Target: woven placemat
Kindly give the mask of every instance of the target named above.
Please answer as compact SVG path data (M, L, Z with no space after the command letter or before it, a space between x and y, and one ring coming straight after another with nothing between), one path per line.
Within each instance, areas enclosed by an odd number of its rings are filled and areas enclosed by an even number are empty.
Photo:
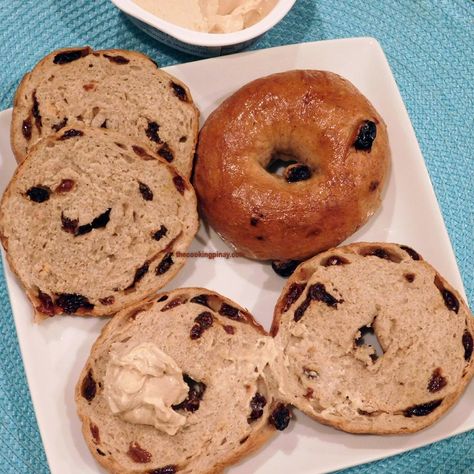
M472 84L474 76L474 1L466 0L298 0L293 10L279 25L253 45L252 49L325 39L362 36L373 36L379 40L388 58L416 131L456 254L471 307L474 301L474 184L474 134L474 90ZM163 66L197 59L168 48L149 38L135 27L107 0L0 0L0 109L10 108L13 95L20 79L42 56L59 47L88 44L95 48L119 48L136 49L148 54ZM0 325L1 341L0 386L0 473L44 474L49 471L39 435L25 378L3 275L0 279ZM472 473L474 469L474 431L405 454L344 471L350 474L399 472Z

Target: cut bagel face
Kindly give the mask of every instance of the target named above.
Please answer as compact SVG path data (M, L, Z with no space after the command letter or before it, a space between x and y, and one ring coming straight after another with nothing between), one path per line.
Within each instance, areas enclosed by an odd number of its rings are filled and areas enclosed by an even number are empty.
M276 306L272 332L280 359L277 367L282 370L279 383L282 398L318 421L348 432L385 434L417 431L433 423L457 400L473 375L472 338L474 334L474 318L462 298L440 275L413 250L405 246L381 243L358 243L330 250L301 264L287 283Z
M169 282L185 262L184 253L193 239L198 227L197 205L194 191L188 180L157 155L116 132L90 128L67 128L37 143L17 170L4 195L0 207L0 233L10 266L18 276L34 307L37 320L61 313L72 314L109 315L148 296Z
M15 95L11 133L11 143L17 161L21 162L31 148L38 140L67 127L93 127L115 130L152 150L167 161L173 164L186 177L190 177L199 125L199 113L185 84L162 70L146 55L134 51L118 50L107 50L93 51L90 47L78 48L67 48L55 51L43 58L23 79Z
M186 288L159 295L118 314L109 322L94 345L77 385L76 400L85 438L92 454L111 473L154 472L198 474L220 472L225 466L235 462L264 443L275 431L275 418L282 417L278 403L269 386L269 364L274 356L272 341L247 311L221 295L201 288ZM108 396L111 391L121 389L107 375L111 365L137 352L136 348L148 348L147 367L148 381L156 375L149 349L150 345L166 356L162 360L171 360L190 389L186 398L171 406L170 410L183 419L173 435L150 424L131 422L122 412L112 411ZM153 401L142 399L139 410L153 407Z

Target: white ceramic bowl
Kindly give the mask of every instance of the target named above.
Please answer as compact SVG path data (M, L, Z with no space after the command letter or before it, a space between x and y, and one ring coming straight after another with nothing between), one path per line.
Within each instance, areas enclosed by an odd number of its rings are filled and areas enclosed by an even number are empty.
M177 26L154 15L140 7L131 0L110 0L121 10L127 14L132 22L149 35L167 45L184 52L204 57L221 55L235 52L244 48L253 42L282 20L293 6L297 0L279 0L271 12L259 22L252 26L238 32L219 34L198 32Z

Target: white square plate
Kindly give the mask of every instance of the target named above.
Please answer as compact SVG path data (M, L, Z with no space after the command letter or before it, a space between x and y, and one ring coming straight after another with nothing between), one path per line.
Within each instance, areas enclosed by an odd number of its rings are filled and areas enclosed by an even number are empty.
M463 287L449 239L412 126L383 51L375 39L361 38L303 44L245 53L170 67L168 71L188 83L204 119L227 96L250 80L275 72L301 68L331 70L349 79L368 97L384 118L388 126L393 159L391 174L381 210L350 240L389 241L404 243L416 249L429 261L462 293ZM91 346L106 320L75 317L53 318L40 325L33 325L31 308L16 279L5 264L6 277L24 363L39 426L52 474L88 474L103 472L94 461L86 448L75 411L73 392L76 381ZM378 436L350 435L316 423L299 413L289 429L275 438L257 454L239 464L231 472L265 474L290 473L322 473L397 454L474 428L474 414L471 402L474 396L474 383L467 391L455 407L435 425L417 434L400 436ZM270 326L273 308L284 282L269 266L241 258L227 260L223 258L214 259L192 258L169 287L199 286L218 291L247 307L266 328ZM15 162L9 147L10 110L0 113L0 192L4 189L15 168ZM229 251L218 237L202 227L190 251Z

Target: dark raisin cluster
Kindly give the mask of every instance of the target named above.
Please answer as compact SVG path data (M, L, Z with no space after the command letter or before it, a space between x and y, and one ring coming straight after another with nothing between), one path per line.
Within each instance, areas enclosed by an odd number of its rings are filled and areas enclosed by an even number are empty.
M289 424L291 418L291 414L289 409L286 405L279 403L270 416L269 421L277 430L281 431L285 429Z
M296 269L300 262L301 261L294 260L291 260L287 261L273 261L272 264L272 268L278 275L283 277L286 278L292 275Z
M358 135L354 143L354 147L358 150L365 151L370 151L373 143L376 137L376 131L377 133L376 124L372 121L368 120L363 122L359 129Z
M188 374L184 374L183 377L184 382L188 385L189 389L188 396L184 401L177 405L173 405L172 408L175 410L183 410L191 412L194 412L198 410L206 389L206 385L204 383L196 381L189 376Z
M204 331L208 329L212 326L213 322L213 317L209 310L201 313L196 317L194 321L195 323L192 328L190 334L191 339L195 340L200 338Z
M309 306L312 301L317 301L325 303L328 306L337 309L337 304L342 303L344 300L337 300L334 296L327 292L324 284L320 283L315 284L310 286L305 300L301 304L295 311L294 315L294 319L296 322L300 320Z
M265 405L266 406L267 402L265 397L261 394L258 391L251 400L250 405L251 412L248 418L248 422L250 423L262 417L264 410Z

